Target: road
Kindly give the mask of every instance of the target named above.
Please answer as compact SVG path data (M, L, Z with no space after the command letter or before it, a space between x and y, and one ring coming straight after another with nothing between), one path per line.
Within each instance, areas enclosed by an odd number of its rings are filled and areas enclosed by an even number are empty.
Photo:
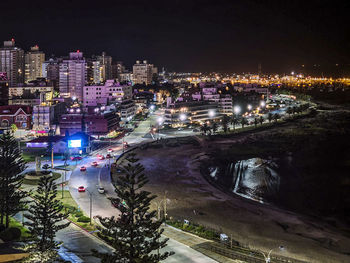
M90 215L90 202L92 202L92 217L99 215L105 217L114 216L118 215L119 210L115 209L107 198L110 197L117 197L111 182L109 167L105 166L111 162L107 159L103 160L98 160L96 156L98 154L106 155L108 149L113 149L113 154L119 156L122 152L122 143L121 140L103 149L93 152L92 156L85 157L78 166L71 174L69 184L69 189L72 196L83 211L88 215ZM174 240L170 239L167 247L163 250L174 251L176 254L163 262L177 262L210 263L217 262L209 258L185 245ZM130 146L144 142L151 141L154 139L147 137L145 139L144 135L149 132L150 126L156 122L156 115L152 115L148 120L141 122L138 128L134 130L131 134L125 137L123 141L127 142ZM104 187L106 191L106 194L101 194L97 191L100 186ZM80 186L84 186L87 191L78 193L77 188ZM90 166L93 161L99 162L97 167ZM81 166L85 166L87 169L83 172L79 171ZM171 134L166 137L174 137ZM105 249L102 245L101 249ZM95 262L93 261L85 261L88 262Z

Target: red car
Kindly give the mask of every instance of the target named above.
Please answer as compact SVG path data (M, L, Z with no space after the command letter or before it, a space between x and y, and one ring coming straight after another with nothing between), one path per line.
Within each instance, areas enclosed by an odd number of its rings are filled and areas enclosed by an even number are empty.
M102 155L99 155L98 158L100 160L104 160L106 158Z
M106 157L108 159L112 158L111 154L107 154Z
M110 153L114 151L113 149L108 149L107 152Z
M85 192L85 187L83 186L79 186L78 188L78 192Z
M80 156L72 156L69 158L73 161L78 160L82 160L82 157Z
M85 166L81 166L83 167L80 167L80 171L86 171L86 167Z
M97 162L93 162L92 161L91 166L95 166L95 167L99 164Z

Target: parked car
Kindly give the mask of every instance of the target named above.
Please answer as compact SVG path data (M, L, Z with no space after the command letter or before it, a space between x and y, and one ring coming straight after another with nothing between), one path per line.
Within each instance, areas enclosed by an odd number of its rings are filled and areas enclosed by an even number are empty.
M105 191L104 187L99 187L98 190L99 193L101 194L105 193Z
M95 167L99 164L95 161L91 163L91 166L95 166Z
M112 158L112 155L108 153L106 156L107 160L108 159Z
M183 131L184 129L185 128L180 128L182 127L178 128L178 131Z
M82 160L82 157L80 156L72 156L69 158L73 161L80 160Z
M86 167L85 166L81 166L83 167L80 167L80 171L86 171Z
M112 153L114 150L110 148L110 149L107 150L108 153Z
M196 128L191 131L195 132L199 132L199 129Z
M85 187L83 186L79 186L78 188L78 192L85 192Z
M102 155L99 155L98 158L100 160L104 160L106 158Z

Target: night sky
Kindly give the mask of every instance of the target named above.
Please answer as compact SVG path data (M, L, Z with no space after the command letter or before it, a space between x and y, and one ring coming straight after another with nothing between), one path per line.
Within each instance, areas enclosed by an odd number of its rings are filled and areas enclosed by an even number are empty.
M260 62L264 73L280 73L285 72L317 69L318 73L343 72L350 67L350 6L349 1L291 1L287 0L271 1L246 0L180 1L120 1L116 0L107 2L102 0L88 1L59 0L35 1L13 1L2 0L0 21L1 25L1 40L15 38L17 45L25 49L36 44L48 55L54 54L58 56L67 55L69 51L79 49L87 55L98 54L104 51L113 56L113 60L120 60L130 67L136 59L146 59L160 68L163 66L172 71L187 71L256 72Z

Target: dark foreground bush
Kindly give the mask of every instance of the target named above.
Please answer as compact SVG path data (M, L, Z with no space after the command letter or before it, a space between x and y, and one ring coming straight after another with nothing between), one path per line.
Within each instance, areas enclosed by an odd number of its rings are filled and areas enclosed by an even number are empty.
M11 228L6 229L0 233L0 239L6 242L15 240L19 240L21 236L21 230L19 228L13 227L9 227Z
M80 217L79 217L77 221L80 222L81 222L85 223L90 222L90 218L86 216L82 216Z

